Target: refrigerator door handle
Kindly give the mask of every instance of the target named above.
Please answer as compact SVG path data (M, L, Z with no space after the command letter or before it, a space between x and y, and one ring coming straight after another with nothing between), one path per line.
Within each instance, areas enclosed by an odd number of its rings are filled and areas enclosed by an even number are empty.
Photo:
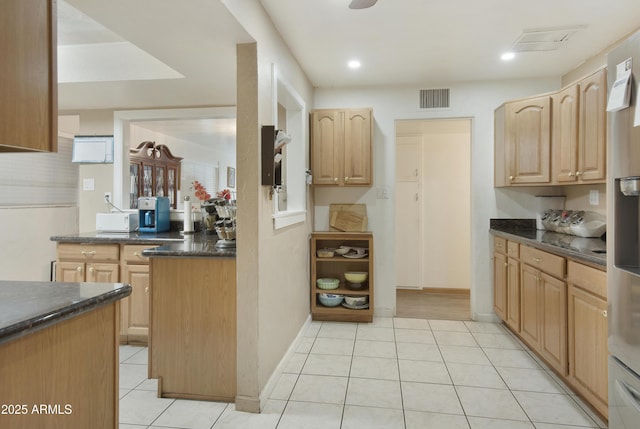
M622 399L634 408L636 412L640 413L640 404L639 397L640 399L640 394L632 388L628 386L623 382L619 380L616 380L615 383L616 390L618 391Z

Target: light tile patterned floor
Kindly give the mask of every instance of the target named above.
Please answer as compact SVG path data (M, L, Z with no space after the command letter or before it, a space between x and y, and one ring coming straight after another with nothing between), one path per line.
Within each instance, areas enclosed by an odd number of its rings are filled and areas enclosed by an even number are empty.
M147 349L142 347L120 346L120 428L243 429L561 429L600 428L606 427L575 395L514 336L499 324L465 321L376 318L372 324L354 324L312 321L294 355L288 361L262 414L237 413L231 404L157 398L157 382L147 379Z

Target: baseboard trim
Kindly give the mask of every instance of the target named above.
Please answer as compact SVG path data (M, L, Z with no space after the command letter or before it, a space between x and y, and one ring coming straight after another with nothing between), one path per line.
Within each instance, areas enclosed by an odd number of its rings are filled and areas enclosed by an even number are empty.
M438 294L455 295L459 295L470 296L470 289L454 288L437 288L425 287L420 289L410 289L398 288L397 292L403 293L414 292L418 292L430 294Z

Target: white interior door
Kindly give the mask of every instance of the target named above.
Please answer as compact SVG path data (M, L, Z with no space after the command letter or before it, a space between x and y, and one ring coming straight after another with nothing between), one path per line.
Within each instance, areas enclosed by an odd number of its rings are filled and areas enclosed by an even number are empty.
M432 289L470 289L470 227L471 223L470 200L470 169L471 123L469 119L409 120L396 122L396 201L395 205L396 249L396 287L401 288Z
M422 252L421 245L422 227L421 223L422 215L421 181L422 135L412 135L410 136L397 136L396 141L396 187L395 191L396 233L396 286L404 288L421 288L421 264Z

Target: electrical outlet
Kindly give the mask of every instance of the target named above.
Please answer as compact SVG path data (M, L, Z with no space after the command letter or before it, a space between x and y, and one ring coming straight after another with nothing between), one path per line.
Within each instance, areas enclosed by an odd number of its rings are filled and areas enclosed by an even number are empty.
M105 191L104 196L105 201L110 202L112 202L112 196L111 192L106 192Z
M589 201L590 205L599 205L599 191L597 190L590 190L589 195Z

